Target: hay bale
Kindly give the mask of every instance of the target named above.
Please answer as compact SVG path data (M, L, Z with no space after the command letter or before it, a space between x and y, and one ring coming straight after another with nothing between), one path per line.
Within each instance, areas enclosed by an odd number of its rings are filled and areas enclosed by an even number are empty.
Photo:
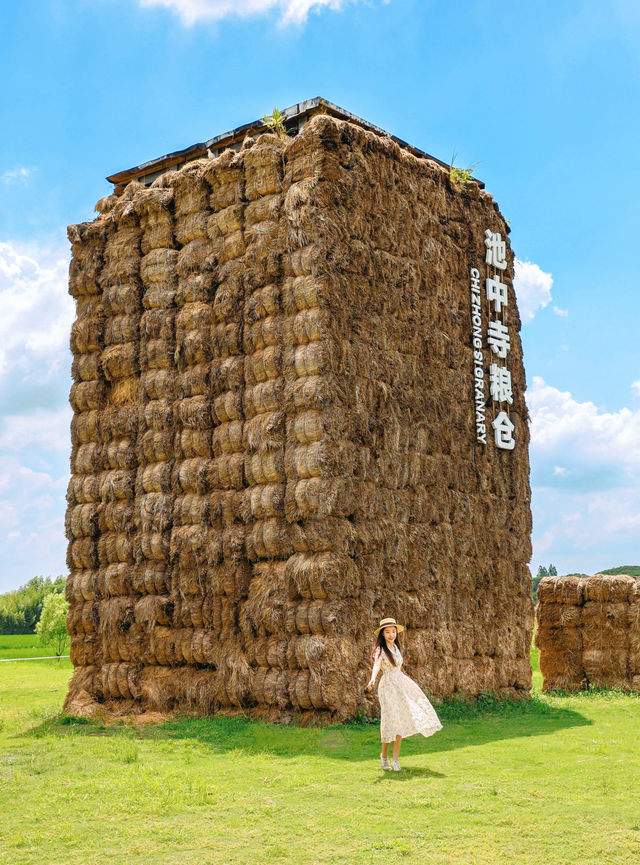
M582 604L584 583L577 577L544 577L539 583L537 592L538 600L544 603L550 602L562 603L576 605Z
M540 668L543 673L545 689L558 688L576 690L592 685L619 688L636 688L638 636L638 581L627 575L613 576L599 574L582 579L561 577L541 580L545 584L537 608L538 629L536 643L540 649ZM568 598L574 598L574 604L563 602Z
M627 575L606 575L598 574L592 577L587 577L582 579L583 595L585 602L628 602L631 589L636 583L635 579Z

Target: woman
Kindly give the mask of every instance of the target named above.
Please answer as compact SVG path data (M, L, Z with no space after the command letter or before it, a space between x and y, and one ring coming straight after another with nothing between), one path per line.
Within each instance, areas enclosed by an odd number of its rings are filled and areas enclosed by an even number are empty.
M375 632L377 640L372 652L373 668L366 690L370 691L374 686L378 671L382 668L382 675L378 688L378 694L381 711L381 720L380 725L382 746L381 765L384 770L400 771L399 756L401 742L403 738L419 733L426 737L442 729L442 725L431 703L416 683L401 671L402 655L396 643L398 633L404 631L404 627L397 624L393 618L384 618ZM392 759L390 766L388 759L388 747L393 740Z

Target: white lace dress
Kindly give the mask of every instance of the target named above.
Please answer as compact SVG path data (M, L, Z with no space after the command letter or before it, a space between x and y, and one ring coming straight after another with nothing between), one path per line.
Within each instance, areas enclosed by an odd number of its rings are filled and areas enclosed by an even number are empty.
M402 655L398 647L394 645L393 651L397 666L391 664L384 651L378 649L375 657L376 665L379 659L382 673L377 691L381 712L380 732L382 742L392 742L398 734L403 738L419 733L427 737L442 729L442 725L431 703L415 681L401 671Z

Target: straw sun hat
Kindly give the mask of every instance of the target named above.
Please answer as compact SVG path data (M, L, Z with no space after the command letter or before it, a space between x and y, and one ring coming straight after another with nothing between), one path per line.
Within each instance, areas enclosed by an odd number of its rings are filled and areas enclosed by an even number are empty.
M398 634L405 630L404 626L397 624L394 618L389 617L381 619L378 629L375 630L375 635L379 635L380 631L389 626L395 626Z

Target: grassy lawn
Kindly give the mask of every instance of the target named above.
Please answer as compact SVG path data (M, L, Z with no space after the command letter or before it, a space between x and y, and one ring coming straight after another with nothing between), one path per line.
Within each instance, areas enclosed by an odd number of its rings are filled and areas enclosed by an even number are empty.
M52 646L41 643L38 635L28 635L0 635L0 659L19 658L28 658L55 655L55 651ZM63 654L69 654L68 646Z
M570 863L627 863L640 857L640 817L635 796L640 768L637 734L640 729L640 698L613 692L566 697L535 695L530 704L466 708L454 703L440 707L444 730L429 739L412 737L402 744L403 773L383 773L379 767L379 726L367 724L315 728L281 727L238 719L173 719L161 725L140 727L72 722L59 713L71 667L65 660L0 663L0 807L5 817L0 828L0 861L32 865L120 865L205 865L209 863L325 863L333 865L384 863L564 865Z

